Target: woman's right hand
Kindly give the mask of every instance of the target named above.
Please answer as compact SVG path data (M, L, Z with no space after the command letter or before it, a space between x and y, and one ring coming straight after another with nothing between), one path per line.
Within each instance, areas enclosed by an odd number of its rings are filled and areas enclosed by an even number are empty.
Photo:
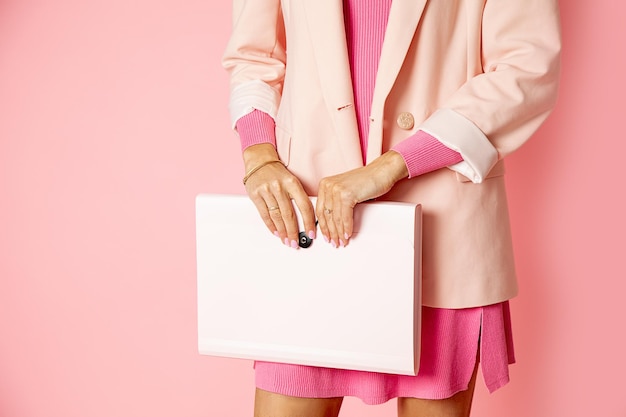
M271 163L263 166L248 177L245 186L247 192L268 229L281 240L284 244L293 248L298 248L299 234L299 228L294 203L301 215L305 231L310 238L314 239L316 230L314 209L312 204L300 182L282 163ZM277 152L272 144L258 144L246 148L243 153L246 174L269 161L279 161Z

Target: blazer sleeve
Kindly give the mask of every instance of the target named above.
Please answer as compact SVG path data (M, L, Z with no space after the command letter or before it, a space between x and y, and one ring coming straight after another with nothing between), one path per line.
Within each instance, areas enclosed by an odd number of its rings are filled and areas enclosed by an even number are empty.
M233 16L231 36L222 59L222 64L230 75L230 94L229 107L232 128L235 128L237 120L255 109L263 111L275 119L281 94L285 71L286 47L284 24L279 0L233 0Z
M419 127L462 155L463 161L450 167L476 183L481 182L498 161L518 148L538 129L555 105L559 80L561 40L558 0L486 0L483 10L481 34L482 42L481 47L483 72L471 78Z

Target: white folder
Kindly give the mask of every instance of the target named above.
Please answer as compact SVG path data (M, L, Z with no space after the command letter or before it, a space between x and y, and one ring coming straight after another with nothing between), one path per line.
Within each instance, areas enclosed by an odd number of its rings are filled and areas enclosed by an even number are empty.
M253 204L247 196L200 194L196 200L198 330L199 353L208 355L408 375L415 375L418 369L420 349L421 275L421 207L415 204L386 202L368 202L356 205L354 233L347 247L335 248L324 241L318 229L318 238L307 248L294 249L286 246L266 228Z

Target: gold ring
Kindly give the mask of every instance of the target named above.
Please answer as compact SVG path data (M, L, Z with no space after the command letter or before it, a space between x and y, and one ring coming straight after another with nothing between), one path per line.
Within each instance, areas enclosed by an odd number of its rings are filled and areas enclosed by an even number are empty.
M272 207L268 207L268 211L278 210L280 208L277 206L270 206Z

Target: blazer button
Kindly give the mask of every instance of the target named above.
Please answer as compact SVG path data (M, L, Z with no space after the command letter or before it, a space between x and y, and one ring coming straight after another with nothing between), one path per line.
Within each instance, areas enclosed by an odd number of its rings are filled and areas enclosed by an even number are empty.
M402 129L409 130L413 128L415 123L414 118L412 114L408 112L403 112L398 115L397 122L398 126Z

